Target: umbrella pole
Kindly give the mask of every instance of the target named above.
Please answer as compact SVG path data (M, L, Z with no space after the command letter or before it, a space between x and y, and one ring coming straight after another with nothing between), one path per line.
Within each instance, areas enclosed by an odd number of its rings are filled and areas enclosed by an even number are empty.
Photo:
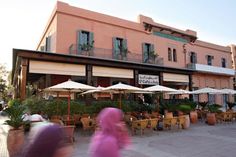
M58 106L59 96L59 92L57 92L57 116L58 114Z
M119 93L119 107L121 110L121 93Z
M68 123L69 125L69 121L70 117L69 119L70 115L70 94L71 94L69 90L68 101L68 118L67 116Z

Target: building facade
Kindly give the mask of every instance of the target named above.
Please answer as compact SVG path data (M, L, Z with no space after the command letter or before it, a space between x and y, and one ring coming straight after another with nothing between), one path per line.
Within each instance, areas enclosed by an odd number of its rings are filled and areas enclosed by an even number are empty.
M36 51L14 49L13 58L13 84L16 88L16 97L25 98L26 85L30 83L41 89L65 81L69 78L76 81L96 86L108 86L118 82L122 82L141 87L145 87L156 84L159 84L177 89L182 89L193 90L205 87L210 87L219 89L224 88L233 88L233 79L235 71L232 66L231 52L231 48L197 40L197 32L190 30L182 30L157 23L149 17L139 15L137 23L71 6L65 3L58 2L51 16L37 47ZM210 96L216 103L223 104L225 98L220 95ZM207 101L208 98L204 95L200 95L200 97L193 97L201 101Z

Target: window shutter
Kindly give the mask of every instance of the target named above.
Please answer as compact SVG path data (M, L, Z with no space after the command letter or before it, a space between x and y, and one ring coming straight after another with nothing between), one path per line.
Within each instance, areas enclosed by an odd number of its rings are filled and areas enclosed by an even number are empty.
M150 51L155 51L154 48L154 44L151 44Z
M45 46L40 46L40 51L45 51Z
M152 55L156 54L155 53L154 44L151 44L150 46L150 50L152 53ZM150 57L154 57L155 56L150 56Z
M90 46L94 47L92 46L94 46L94 33L93 32L89 32L89 42Z
M123 39L122 41L123 49L128 49L127 46L127 39Z
M122 52L123 57L126 57L128 52L127 43L127 39L124 39L123 38L122 43L123 48L121 49L125 52Z
M113 37L112 40L113 47L112 51L113 53L113 57L114 59L118 59L119 50L117 42L117 38L115 37Z
M80 30L81 31L77 31L77 44L76 45L77 49L77 53L80 54L82 50L82 49L81 45L83 40L82 37L82 31Z
M144 63L148 62L148 54L147 50L146 43L142 43L142 47L143 61Z
M194 63L197 63L197 53L194 53Z

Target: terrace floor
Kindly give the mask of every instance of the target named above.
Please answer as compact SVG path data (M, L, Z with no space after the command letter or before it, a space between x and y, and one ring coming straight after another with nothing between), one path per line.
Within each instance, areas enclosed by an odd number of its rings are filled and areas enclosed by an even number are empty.
M156 156L161 157L210 157L231 157L235 156L236 152L235 146L236 144L236 122L227 124L218 124L214 126L208 126L207 124L200 122L196 124L192 124L189 129L183 130L159 131L158 132L154 131L153 132L147 131L143 136L139 135L132 136L132 143L130 147L122 151L122 156L127 157L152 157ZM75 143L73 144L74 150L72 157L88 157L88 149L91 137L91 134L85 133L80 130L75 133ZM8 153L6 147L6 137L8 129L6 125L2 125L5 117L0 116L0 157L8 157Z

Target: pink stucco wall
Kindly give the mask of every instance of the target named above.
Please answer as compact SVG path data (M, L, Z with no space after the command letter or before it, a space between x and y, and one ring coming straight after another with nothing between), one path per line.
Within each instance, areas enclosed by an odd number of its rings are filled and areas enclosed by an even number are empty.
M221 67L221 59L223 56L226 60L227 68L232 68L230 47L221 46L198 40L193 44L185 43L154 35L145 31L144 27L142 22L147 22L159 27L160 26L172 29L187 35L196 36L196 32L189 30L184 31L179 29L155 23L150 17L139 16L139 22L133 22L118 18L82 9L74 7L62 2L57 2L57 5L49 21L49 23L40 41L39 45L43 45L44 39L50 32L54 34L53 52L69 54L69 48L71 44L76 44L77 38L77 30L86 30L94 33L94 47L110 50L112 49L112 37L118 37L127 39L128 43L127 43L129 51L133 54L142 54L142 42L150 43L155 45L155 50L158 54L158 55L164 59L164 66L179 68L186 68L188 63L190 63L190 52L193 51L197 53L197 58L198 64L207 64L206 55L210 55L214 56L213 62L213 66L217 66ZM200 88L208 86L220 89L225 87L229 88L233 88L232 76L228 76L204 73L197 73L193 75L193 87L198 87ZM168 61L168 52L167 54L168 47L177 49L177 62ZM217 102L221 102L221 97L217 98ZM186 51L183 51L185 47ZM203 95L202 99L205 99Z

